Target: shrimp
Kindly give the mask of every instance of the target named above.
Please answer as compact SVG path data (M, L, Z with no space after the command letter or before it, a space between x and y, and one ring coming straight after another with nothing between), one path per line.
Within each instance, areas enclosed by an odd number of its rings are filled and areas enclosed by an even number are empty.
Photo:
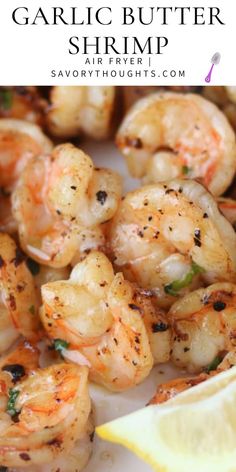
M92 252L85 260L75 266L68 281L54 282L43 285L42 290L43 305L40 314L43 325L49 337L53 340L56 347L61 350L65 359L75 362L87 364L90 368L90 378L97 383L101 384L113 391L123 391L138 384L146 378L153 365L153 358L143 318L141 314L144 308L134 296L134 290L131 284L124 280L122 273L114 275L112 266L106 256L99 252ZM163 330L159 330L160 348L164 350L163 359L166 355L165 346L163 349L161 340L165 339L169 346L169 340L167 336L167 324Z
M88 87L80 86L66 87L68 86L54 86L51 91L51 107L48 112L47 119L48 127L51 134L58 137L65 138L77 136L82 133L94 139L99 140L106 139L109 135L111 130L111 126L115 97L115 88L111 86Z
M88 390L88 368L62 363L44 368L35 368L28 355L27 359L31 366L20 365L24 375L12 380L13 385L9 388L9 373L14 368L4 361L5 368L3 368L0 377L1 390L0 399L1 432L0 439L0 462L2 466L13 468L26 467L26 470L33 470L33 466L41 466L40 470L44 470L57 471L54 467L59 461L72 453L72 449L80 439L84 441L88 428L91 405ZM78 468L70 469L74 471L81 470L78 462ZM17 373L21 372L18 365Z
M205 372L201 372L198 376L179 378L171 380L159 385L157 389L156 393L149 403L150 404L159 404L164 402L172 398L178 394L188 389L205 381L221 372L230 368L236 365L236 350L229 352L221 362L220 358L216 358L211 365L209 365Z
M31 340L37 340L40 324L38 314L38 304L32 275L26 265L24 256L17 247L13 239L7 234L0 233L0 292L1 296L0 301L0 353L4 352L21 334Z
M201 280L208 284L218 281L234 281L236 277L236 235L230 223L221 215L213 198L199 183L188 180L175 180L169 182L146 186L127 194L110 224L107 233L107 251L117 270L122 270L127 279L136 282L138 286L152 290L157 297L159 306L168 307L173 303L175 297L182 296L190 290L198 287Z
M0 87L0 117L7 118L13 118L17 119L24 120L34 123L41 126L44 121L44 114L46 110L47 106L47 101L41 97L37 88L35 87L26 87L19 86L15 87Z
M225 351L228 352L232 350L236 347L236 311L235 307L236 299L236 285L227 282L213 284L206 288L199 289L185 296L172 305L168 314L168 320L172 328L172 360L178 366L186 369L190 372L198 372L212 362L216 356Z
M156 93L138 101L126 116L117 134L116 141L118 147L126 159L129 170L134 177L144 178L145 183L159 182L179 177L197 179L214 195L221 195L229 186L233 178L236 167L236 153L235 134L222 112L213 104L207 101L198 95L190 94Z
M7 191L11 191L15 185L26 164L32 157L47 153L51 151L52 147L51 141L45 136L37 125L22 120L10 119L0 119L0 187Z
M12 197L13 214L18 224L21 246L28 255L40 263L56 268L66 267L77 254L85 253L89 249L86 245L86 235L89 230L95 235L94 246L99 245L101 241L102 226L100 225L111 218L117 209L120 200L121 188L120 177L112 171L104 169L95 169L91 159L80 150L70 144L65 144L56 147L50 155L38 157L30 161L21 176Z

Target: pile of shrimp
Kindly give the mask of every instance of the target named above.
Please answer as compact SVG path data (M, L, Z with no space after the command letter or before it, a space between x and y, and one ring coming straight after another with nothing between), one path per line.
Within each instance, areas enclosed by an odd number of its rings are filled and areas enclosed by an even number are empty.
M141 383L149 376L155 365L171 362L180 370L180 377L158 386L156 393L150 392L151 403L160 403L236 364L236 207L234 182L236 167L236 87L76 87L0 87L0 426L0 469L12 472L81 472L91 456L96 404L92 406L89 390L90 381L112 392L123 392ZM136 189L124 194L121 176L116 172L110 154L106 160L109 168L97 167L86 151L86 140L113 142L135 181Z

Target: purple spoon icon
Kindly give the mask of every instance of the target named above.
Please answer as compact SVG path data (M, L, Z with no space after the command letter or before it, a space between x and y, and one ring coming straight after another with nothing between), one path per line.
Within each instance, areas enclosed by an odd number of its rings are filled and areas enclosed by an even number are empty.
M220 61L221 55L220 57L220 53L217 52L212 56L211 61L212 64L210 69L209 72L205 78L205 82L208 83L212 82L211 81L212 72L215 65L218 65Z

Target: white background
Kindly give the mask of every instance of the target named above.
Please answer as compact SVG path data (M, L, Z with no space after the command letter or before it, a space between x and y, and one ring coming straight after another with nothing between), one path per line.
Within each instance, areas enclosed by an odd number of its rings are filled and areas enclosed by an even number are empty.
M205 0L199 4L199 1L171 0L160 2L147 0L143 1L133 0L81 0L58 0L54 1L46 0L1 0L0 11L0 34L1 38L0 59L1 70L0 77L0 85L46 85L54 84L81 85L130 84L154 85L159 84L200 85L204 84L204 79L209 69L212 55L218 51L221 55L220 65L214 67L212 85L236 85L235 53L236 33L235 21L236 17L236 5L235 1L211 0ZM149 36L168 36L169 44L164 50L164 54L151 57L152 64L150 69L162 70L185 69L185 78L172 77L140 78L106 78L100 77L70 78L53 78L49 75L52 69L58 71L86 69L83 64L85 56L68 54L68 41L70 37L75 36L114 36L118 38L124 36L136 36L141 40ZM178 26L178 21L174 21L168 26L159 26L158 21L149 26L143 26L137 20L133 26L121 26L121 6L130 6L134 8L141 6L145 8L163 6L204 6L206 10L210 6L218 6L222 11L221 15L227 26L192 26L191 14L188 26ZM96 9L102 6L111 6L113 13L113 22L111 26L63 26L17 26L12 20L12 11L19 6L24 6L29 8L31 20L35 16L39 7L50 13L50 7L63 7L67 9L71 6L77 6L81 12L83 18L86 6L92 6ZM104 63L100 68L118 70L118 66L108 66ZM136 69L136 66L120 66L120 69ZM144 54L143 59L147 65L148 56ZM98 69L98 66L87 66L88 69ZM142 69L148 69L145 64ZM91 53L90 58L95 57Z

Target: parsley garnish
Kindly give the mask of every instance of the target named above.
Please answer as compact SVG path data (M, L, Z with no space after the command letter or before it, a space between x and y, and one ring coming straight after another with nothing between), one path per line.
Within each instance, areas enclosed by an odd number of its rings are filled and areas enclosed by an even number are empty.
M5 110L9 110L11 108L13 99L13 95L11 91L9 90L2 90L4 89L0 90L0 101L1 107Z
M222 359L221 360L220 356L216 356L210 364L206 367L204 369L205 372L208 373L211 371L212 371L216 370L219 364L221 363Z
M14 416L19 412L15 407L15 403L18 396L20 392L19 391L12 388L10 388L9 391L9 398L7 404L7 412L10 416Z
M33 316L35 313L35 306L33 305L31 305L29 309L29 311Z
M182 168L182 172L185 176L186 175L190 173L192 169L186 165L183 165Z
M194 262L192 262L191 268L189 272L182 278L178 280L176 280L171 283L164 286L164 292L168 294L176 297L181 289L186 287L190 285L195 275L200 274L198 273L203 273L205 270Z
M36 275L40 272L40 266L37 262L30 258L28 258L26 262L27 265L31 273L31 274L35 276Z
M57 351L61 353L64 350L62 349L67 349L69 347L69 343L67 341L60 339L54 339L53 344L53 348Z

